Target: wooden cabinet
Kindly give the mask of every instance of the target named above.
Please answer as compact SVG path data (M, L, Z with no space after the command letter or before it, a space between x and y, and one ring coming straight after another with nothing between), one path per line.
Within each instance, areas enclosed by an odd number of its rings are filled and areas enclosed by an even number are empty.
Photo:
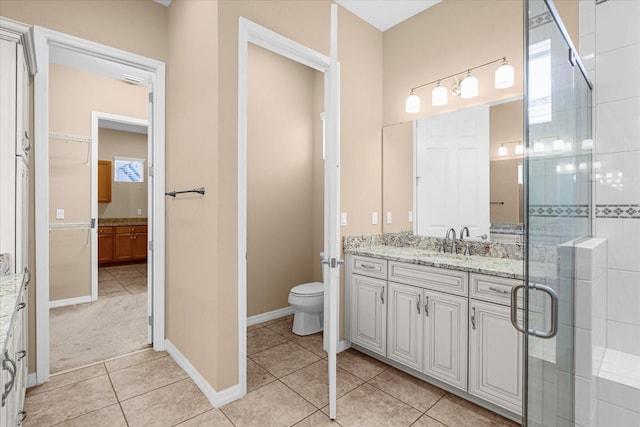
M386 356L386 334L387 324L386 295L386 286L387 282L384 280L353 274L350 279L351 299L350 315L351 331L351 341L367 349L383 356Z
M97 170L98 180L98 203L107 203L111 202L112 194L112 162L105 160L98 160Z
M136 225L134 226L100 226L98 229L98 261L101 265L113 262L126 262L146 260L148 252L147 233L147 225Z
M101 264L112 262L114 258L114 254L113 251L114 247L113 232L113 227L108 227L99 226L98 229L98 263Z
M468 302L467 298L429 290L425 290L424 364L424 373L463 390L467 390L467 328Z
M146 259L147 255L147 226L119 226L114 228L114 232L113 261L126 261Z

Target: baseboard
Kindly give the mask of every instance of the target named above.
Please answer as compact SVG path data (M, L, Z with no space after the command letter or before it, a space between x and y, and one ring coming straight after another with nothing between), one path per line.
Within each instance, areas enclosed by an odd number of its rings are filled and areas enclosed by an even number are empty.
M348 340L341 340L343 341L339 341L337 347L337 353L340 353L350 348L351 348L351 342Z
M185 371L198 387L213 406L217 408L225 404L243 397L242 391L239 384L230 387L219 392L214 389L202 376L197 370L175 346L167 339L165 342L165 348L167 352L176 362Z
M88 303L92 302L92 298L90 294L86 296L78 297L59 300L49 301L49 308L56 308L73 305Z
M247 326L253 325L280 318L294 313L294 308L290 306L284 308L275 310L265 313L260 314L253 316L247 318Z
M37 385L37 379L35 371L34 373L29 373L27 377L27 388L32 387Z

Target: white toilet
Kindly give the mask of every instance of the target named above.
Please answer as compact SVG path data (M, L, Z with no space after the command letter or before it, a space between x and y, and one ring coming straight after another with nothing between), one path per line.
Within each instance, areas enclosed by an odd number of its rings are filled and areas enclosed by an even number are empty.
M312 282L298 285L292 288L289 294L288 302L294 309L293 333L300 335L308 335L323 331L324 285L322 282Z

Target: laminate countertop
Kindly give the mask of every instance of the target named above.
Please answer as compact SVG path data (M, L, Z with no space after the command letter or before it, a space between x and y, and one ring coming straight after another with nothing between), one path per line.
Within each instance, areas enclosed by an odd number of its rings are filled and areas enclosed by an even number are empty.
M470 256L442 253L435 251L419 249L408 247L386 246L371 246L351 249L344 251L350 254L423 265L453 270L469 272L522 280L524 276L524 261L511 259L472 255Z
M0 347L1 351L0 358L1 361L4 357L8 335L11 329L17 309L17 305L24 290L24 280L25 274L18 274L0 277Z

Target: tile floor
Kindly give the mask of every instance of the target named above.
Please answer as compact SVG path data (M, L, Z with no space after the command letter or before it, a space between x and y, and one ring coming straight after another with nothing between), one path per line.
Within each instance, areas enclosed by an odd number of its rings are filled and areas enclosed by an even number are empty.
M328 418L327 360L322 349L322 333L301 338L291 333L292 317L288 317L249 327L248 334L248 393L244 398L217 409L212 408L208 401L186 374L166 353L147 349L125 356L53 376L48 383L28 390L25 407L28 416L24 426L197 426L409 426L517 426L517 424L414 378L354 350L348 350L338 355L338 414L335 423Z
M51 373L82 366L141 349L147 346L147 263L127 265L108 267L100 267L98 273L98 301L50 309L50 333L51 337L50 358Z

